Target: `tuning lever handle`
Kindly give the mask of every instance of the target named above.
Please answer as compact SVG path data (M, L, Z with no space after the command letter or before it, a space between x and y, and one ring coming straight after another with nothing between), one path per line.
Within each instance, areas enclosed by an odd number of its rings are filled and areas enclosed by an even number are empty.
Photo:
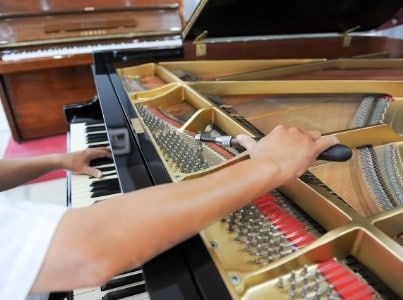
M340 162L349 160L352 156L352 150L348 146L341 144L337 144L330 147L324 151L319 155L317 159L323 160ZM235 137L229 136L218 136L216 137L204 136L200 134L196 134L195 137L196 140L204 142L209 142L217 144L226 147L244 147L238 143ZM255 138L255 140L259 140L261 138Z
M343 144L335 144L324 151L319 155L317 159L331 161L341 162L349 160L352 156L352 149L347 146Z

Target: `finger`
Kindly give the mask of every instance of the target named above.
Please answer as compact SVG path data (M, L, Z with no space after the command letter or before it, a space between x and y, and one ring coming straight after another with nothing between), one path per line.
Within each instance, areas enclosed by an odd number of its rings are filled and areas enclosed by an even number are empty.
M98 169L90 167L87 168L86 167L84 171L86 175L92 176L97 178L101 178L103 175L102 171Z
M244 134L241 134L236 136L236 140L238 141L240 145L244 147L245 149L250 150L256 143L255 139L249 136Z
M92 159L101 158L105 158L105 157L109 158L113 157L112 156L111 152L109 148L95 148L93 149L92 150L90 154L91 158Z
M313 139L314 140L316 140L320 138L321 136L321 135L320 131L314 130L306 130L305 132L310 135Z
M327 136L323 136L316 140L315 144L316 144L319 150L319 151L323 151L327 149L336 144L340 143L337 137L333 135L329 135Z

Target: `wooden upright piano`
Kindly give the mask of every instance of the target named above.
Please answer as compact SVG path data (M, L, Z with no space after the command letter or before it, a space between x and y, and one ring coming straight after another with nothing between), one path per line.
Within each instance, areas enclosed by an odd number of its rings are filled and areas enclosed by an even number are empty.
M73 207L86 206L115 194L164 183L181 181L204 175L249 157L240 149L195 141L195 134L201 133L212 138L243 133L257 137L268 133L278 123L319 130L324 134L336 133L342 143L352 148L353 158L345 162L318 161L301 177L261 196L250 204L133 271L140 280L125 282L122 287L112 284L73 292L68 296L72 299L97 299L115 292L126 296L156 299L397 299L403 297L402 281L403 253L403 182L403 79L402 40L371 35L371 30L386 21L385 12L391 15L403 5L400 1L335 1L332 5L318 1L281 1L274 3L267 1L210 0L200 2L184 30L181 46L95 52L93 69L97 98L89 102L65 107L69 128L70 149L75 150L107 143L112 149L113 157L110 186L90 198L75 192L75 176L69 176L68 203ZM105 138L91 143L94 130ZM314 27L322 29L320 33L311 34ZM359 27L358 32L350 33L350 29ZM123 274L114 279L124 279L127 275Z
M80 1L0 1L0 95L6 114L13 138L17 141L64 133L67 130L63 116L63 105L93 98L96 94L91 72L92 52L96 50L117 49L175 44L170 38L181 33L183 22L179 1L167 0L141 1L98 1L94 0Z

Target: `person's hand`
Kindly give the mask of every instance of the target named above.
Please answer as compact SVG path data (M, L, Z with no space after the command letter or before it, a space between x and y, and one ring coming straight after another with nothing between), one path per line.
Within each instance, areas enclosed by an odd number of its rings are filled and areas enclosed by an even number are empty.
M92 176L99 178L102 177L102 173L100 170L90 166L90 161L100 158L111 158L112 156L109 148L103 147L98 148L91 148L80 151L69 153L67 153L63 159L62 165L63 163L64 168L76 174L82 174Z
M336 136L321 136L320 132L316 131L307 131L293 127L289 127L282 125L278 125L266 136L257 142L252 138L246 135L239 135L236 137L240 144L247 149L251 158L261 160L263 164L266 161L278 165L280 169L281 174L290 179L302 175L319 155L320 153L339 142Z

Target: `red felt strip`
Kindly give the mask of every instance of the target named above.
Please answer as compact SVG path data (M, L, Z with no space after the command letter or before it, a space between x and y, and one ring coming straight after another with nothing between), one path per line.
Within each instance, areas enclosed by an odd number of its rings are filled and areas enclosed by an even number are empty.
M342 299L347 299L364 300L375 299L375 295L373 290L369 286L359 279L352 273L343 266L334 260L329 260L318 265L318 268L326 279L328 283L333 285L334 290L339 294Z
M309 244L315 240L315 237L310 234L306 229L306 225L292 215L288 212L278 205L278 199L272 195L267 193L253 201L253 204L257 207L270 223L274 224L277 228L284 236L286 238L293 243L296 247L301 248Z

